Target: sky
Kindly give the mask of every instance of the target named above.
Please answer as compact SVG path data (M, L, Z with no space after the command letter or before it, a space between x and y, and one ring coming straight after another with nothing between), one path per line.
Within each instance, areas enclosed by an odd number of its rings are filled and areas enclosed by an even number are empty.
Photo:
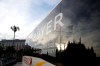
M16 37L14 38L19 39L25 39L33 30L47 15L51 12L54 7L56 7L56 5L62 0L0 0L0 40L3 39L12 39L13 37L13 32L10 28L11 26L15 26L14 25L19 27L20 29L21 30L16 32Z
M47 43L49 47L54 46L54 43L58 45L58 44L62 43L63 44L68 42L69 41L74 42L72 41L79 42L79 38L81 37L82 43L86 46L84 47L89 48L93 47L97 57L98 55L100 58L100 0L62 0L62 2L50 13L46 19L44 19L42 23L30 34L28 38L33 42L30 42L29 40L29 44L37 47L41 47L42 49L42 45L46 47L47 47ZM56 27L58 28L54 31L53 32L54 28L55 20L56 20L60 21L59 20L60 18L61 22L65 25L63 26L61 26L61 30L60 31L60 27ZM57 13L58 15L59 13L62 13L63 14L61 17L61 14L60 15L57 20L55 17L57 18ZM51 32L48 34L45 33L49 30ZM48 25L48 24L50 25L45 27L45 25ZM55 25L59 26L61 25L57 24ZM61 37L58 36L61 35ZM61 39L61 40L59 39L60 37ZM51 19L51 23L50 21Z
M13 32L10 28L10 27L16 25L14 26L19 26L20 29L21 30L16 32L16 39L25 39L34 29L38 24L44 20L48 15L56 6L61 0L0 0L0 40L3 39L13 39ZM74 32L73 36L67 37L67 40L72 40L73 42L73 38L78 38L75 40L79 39L80 35L82 37L82 41L87 47L90 46L90 47L93 46L95 51L96 51L98 57L99 56L100 56L100 25L100 1L98 0L64 0L62 1L66 1L66 5L64 4L61 5L65 6L62 11L67 14L64 14L66 18L65 22L68 26L69 25L69 21L72 25L68 27L72 27ZM58 9L57 11L59 11Z

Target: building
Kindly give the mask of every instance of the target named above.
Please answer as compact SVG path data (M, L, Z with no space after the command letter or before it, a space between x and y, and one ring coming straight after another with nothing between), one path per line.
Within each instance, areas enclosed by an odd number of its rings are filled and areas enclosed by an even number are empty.
M10 40L9 40L4 39L0 41L0 46L4 47L5 49L9 46L14 46L15 50L19 50L24 48L25 44L25 39L21 40L20 39Z
M79 39L81 36L83 40L82 40L86 47L90 47L93 46L95 53L96 51L97 56L99 56L100 58L100 34L99 36L100 32L100 21L99 17L100 17L98 14L99 14L100 10L98 7L100 6L99 1L100 0L61 0L61 1L45 18L32 32L28 35L26 39L26 43L30 45L32 47L38 48L43 50L40 52L43 54L48 54L48 55L56 57L56 49L64 49L64 46L67 46L68 41L71 41ZM93 17L96 16L96 18Z

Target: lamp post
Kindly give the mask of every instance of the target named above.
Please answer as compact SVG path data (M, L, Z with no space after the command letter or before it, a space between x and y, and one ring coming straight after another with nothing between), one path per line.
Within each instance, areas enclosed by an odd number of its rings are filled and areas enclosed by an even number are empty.
M14 47L14 46L15 34L17 30L18 32L19 28L20 27L18 27L14 25L15 26L11 26L11 28L14 33L14 35L12 47ZM14 54L14 56L15 56L15 55Z
M14 25L15 26L11 26L11 28L14 32L14 36L13 41L15 38L15 32L21 29L18 28L20 27L18 27Z

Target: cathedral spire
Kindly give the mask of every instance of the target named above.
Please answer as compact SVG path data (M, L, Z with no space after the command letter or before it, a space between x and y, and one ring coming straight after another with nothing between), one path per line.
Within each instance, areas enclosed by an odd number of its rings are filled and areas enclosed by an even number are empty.
M79 39L79 43L81 44L81 36Z

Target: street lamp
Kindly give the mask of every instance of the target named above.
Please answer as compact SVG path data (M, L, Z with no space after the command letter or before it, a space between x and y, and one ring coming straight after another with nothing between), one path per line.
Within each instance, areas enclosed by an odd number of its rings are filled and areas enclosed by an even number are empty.
M11 28L14 32L14 38L12 39L15 39L15 32L21 29L18 28L20 27L18 27L14 25L15 26L11 26Z

